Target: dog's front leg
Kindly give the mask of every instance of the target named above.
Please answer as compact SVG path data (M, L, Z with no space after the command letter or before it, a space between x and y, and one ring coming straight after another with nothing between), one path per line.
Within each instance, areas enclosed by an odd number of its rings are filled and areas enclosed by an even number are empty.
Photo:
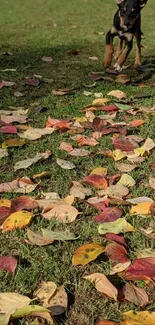
M137 43L136 48L136 54L135 63L135 67L137 68L141 66L141 31L139 31L135 33L136 43Z
M116 29L113 26L112 28L106 35L106 45L105 50L104 63L104 67L106 68L110 67L113 57L114 49L113 42L113 38L118 34Z
M124 36L126 41L126 45L124 50L120 56L119 57L116 64L115 63L115 68L117 71L121 71L122 67L126 60L129 54L132 49L133 43L133 34L129 33L128 33L124 34Z

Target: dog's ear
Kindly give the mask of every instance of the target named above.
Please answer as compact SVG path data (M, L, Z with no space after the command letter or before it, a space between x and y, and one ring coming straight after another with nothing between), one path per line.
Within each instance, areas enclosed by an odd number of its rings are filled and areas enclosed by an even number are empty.
M142 10L145 6L148 0L140 0L140 7Z
M116 4L118 5L122 3L124 0L116 0Z

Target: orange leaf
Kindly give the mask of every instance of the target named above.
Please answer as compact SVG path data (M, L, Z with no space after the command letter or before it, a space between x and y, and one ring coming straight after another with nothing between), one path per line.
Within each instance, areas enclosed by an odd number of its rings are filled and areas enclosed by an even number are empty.
M18 228L23 228L30 223L31 219L33 215L33 214L27 211L21 211L13 213L3 222L3 223L1 227L2 231L4 232L17 229Z
M88 243L90 244L86 244L78 248L77 249L74 254L72 260L72 264L73 266L80 265L85 265L94 260L102 253L104 252L105 248L101 244L97 243Z
M119 324L122 325L155 325L155 312L145 311L140 311L136 312L132 310L129 311L124 313L123 312L124 321Z
M134 128L135 127L141 126L141 125L145 123L145 121L144 120L140 120L139 118L139 120L137 119L132 121L129 123L129 126Z
M96 188L102 190L100 189L106 190L108 186L106 179L103 176L94 174L92 174L88 175L87 177L85 177L83 181L91 186L92 186Z
M132 207L130 211L130 214L133 215L149 215L150 213L150 208L152 204L151 202L144 202L137 204L138 205Z

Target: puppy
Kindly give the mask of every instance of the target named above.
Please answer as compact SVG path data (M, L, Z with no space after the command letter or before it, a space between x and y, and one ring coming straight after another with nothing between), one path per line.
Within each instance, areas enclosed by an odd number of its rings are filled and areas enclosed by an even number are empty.
M106 44L104 62L104 67L106 68L110 67L112 62L114 51L113 40L115 36L118 36L120 40L116 52L115 57L117 61L114 67L115 67L116 71L121 71L124 64L132 48L133 44L133 39L135 35L137 46L136 50L135 67L138 68L141 64L141 38L142 34L141 29L141 11L146 4L148 0L116 0L117 6L118 4L118 9L114 16L112 29L106 34ZM123 50L123 45L125 42L125 47Z

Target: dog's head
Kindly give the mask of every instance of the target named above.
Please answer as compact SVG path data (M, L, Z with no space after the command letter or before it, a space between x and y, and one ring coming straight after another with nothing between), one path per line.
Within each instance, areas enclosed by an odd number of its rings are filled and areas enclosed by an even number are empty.
M133 25L136 19L140 13L141 9L145 6L148 0L116 0L116 2L119 7L120 23L121 27L124 31L128 31Z

